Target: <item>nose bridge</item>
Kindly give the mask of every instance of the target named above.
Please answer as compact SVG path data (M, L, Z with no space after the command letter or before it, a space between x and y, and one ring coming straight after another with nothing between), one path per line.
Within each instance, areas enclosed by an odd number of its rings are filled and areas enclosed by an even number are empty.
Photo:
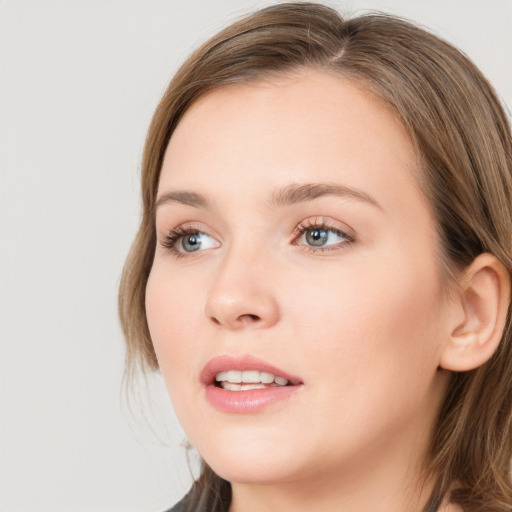
M264 256L264 252L259 249L249 242L245 243L238 241L241 243L233 243L226 251L224 258L220 262L215 276L210 285L205 306L205 313L208 319L217 325L232 329L239 329L245 327L267 327L276 323L279 317L279 310L271 279L268 271L270 267Z

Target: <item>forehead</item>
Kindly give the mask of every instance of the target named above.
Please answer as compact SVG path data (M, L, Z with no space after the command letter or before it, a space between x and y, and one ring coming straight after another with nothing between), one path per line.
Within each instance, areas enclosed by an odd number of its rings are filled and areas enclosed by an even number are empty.
M403 181L413 185L413 175L418 167L416 154L406 131L391 110L360 84L341 77L314 71L305 71L295 75L223 87L200 98L184 115L171 138L165 156L160 183L160 191L169 188L183 189L200 188L202 192L236 192L236 188L247 193L271 187L286 186L292 182L338 182L370 192L389 185L399 186Z

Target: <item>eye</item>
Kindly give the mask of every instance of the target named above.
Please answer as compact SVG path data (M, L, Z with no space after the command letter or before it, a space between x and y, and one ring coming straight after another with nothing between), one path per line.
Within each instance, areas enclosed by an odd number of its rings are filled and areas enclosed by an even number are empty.
M196 229L190 228L179 227L171 230L164 238L161 243L163 247L167 249L172 253L178 256L186 256L192 253L202 251L220 246L219 242L209 235Z
M320 250L332 250L346 246L354 242L354 238L346 232L335 226L333 221L328 221L315 219L311 219L301 223L295 230L296 237L294 244L303 246L313 251Z

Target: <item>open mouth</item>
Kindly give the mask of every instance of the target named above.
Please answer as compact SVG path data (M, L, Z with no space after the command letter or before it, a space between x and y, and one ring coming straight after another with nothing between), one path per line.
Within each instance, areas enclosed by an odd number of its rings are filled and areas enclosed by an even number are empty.
M213 358L206 364L201 373L200 378L205 390L205 396L208 402L216 409L224 413L231 413L242 414L262 412L268 407L279 402L284 403L304 388L303 380L292 375L261 359L249 355L237 356L222 355Z
M275 387L281 387L293 385L288 379L271 373L255 370L248 370L242 371L236 370L220 371L215 376L215 386L230 391L245 391L270 388Z

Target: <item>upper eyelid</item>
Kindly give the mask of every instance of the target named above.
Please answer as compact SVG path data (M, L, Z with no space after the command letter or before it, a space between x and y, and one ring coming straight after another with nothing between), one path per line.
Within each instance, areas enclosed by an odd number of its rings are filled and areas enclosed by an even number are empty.
M156 228L157 236L159 233L163 237L167 236L171 232L181 231L186 232L200 232L212 237L219 238L219 237L216 231L211 229L208 225L203 222L197 221L184 221L186 222L174 223L170 223L160 227L158 225L158 221L156 224Z
M310 217L300 222L295 228L293 234L297 235L301 234L304 230L317 228L321 228L336 231L347 235L354 239L355 239L355 232L351 227L344 223L333 219L334 218L323 216L317 216L313 217Z
M208 227L208 226L201 222L191 221L181 222L183 223L171 224L170 227L156 227L157 243L167 249L166 244L170 238L174 238L174 245L180 239L188 234L201 233L213 238L218 241L221 241L220 237Z

